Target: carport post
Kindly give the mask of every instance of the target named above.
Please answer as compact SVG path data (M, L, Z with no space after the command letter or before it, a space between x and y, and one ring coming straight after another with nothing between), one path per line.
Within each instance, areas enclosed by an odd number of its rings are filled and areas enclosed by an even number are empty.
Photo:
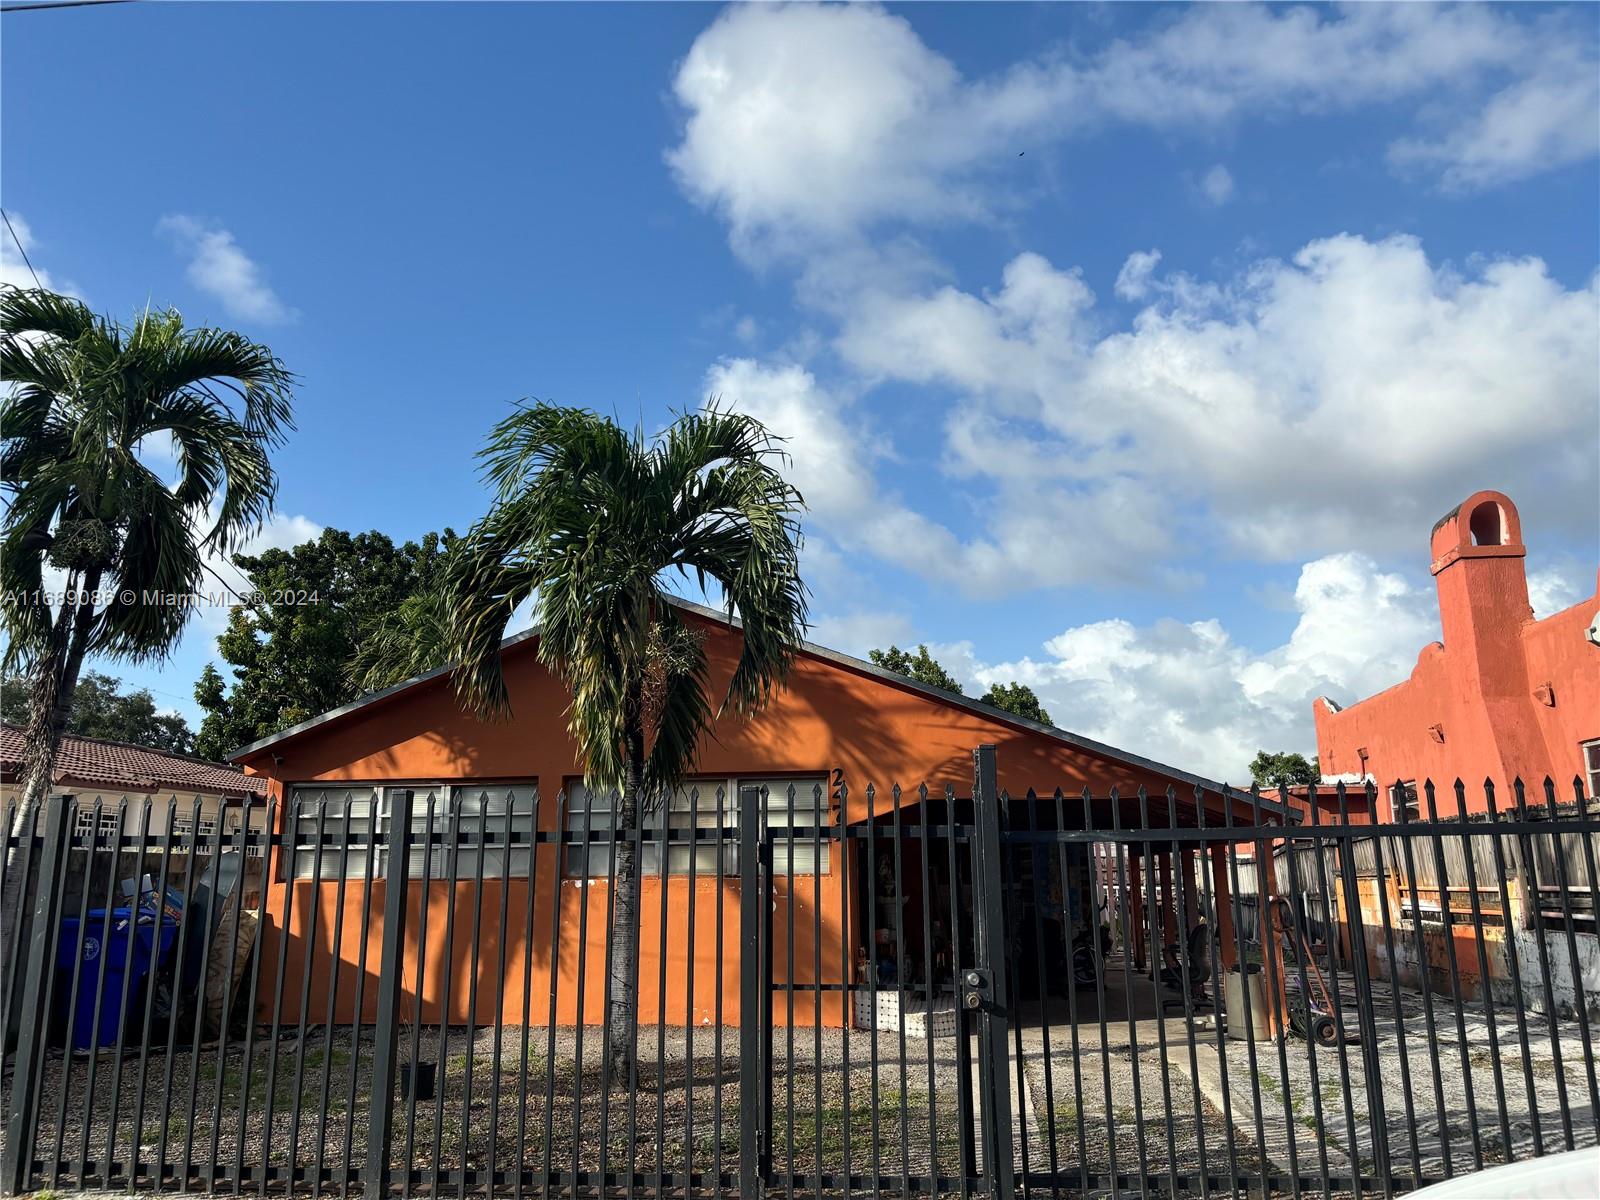
M1162 851L1156 857L1160 887L1160 912L1161 930L1151 931L1158 942L1157 963L1165 965L1166 946L1177 944L1180 940L1176 925L1176 909L1174 900L1172 855L1170 851Z
M1213 895L1220 946L1221 970L1224 974L1235 966L1238 960L1232 898L1227 867L1228 846L1224 845L1214 845L1209 848L1210 866L1213 878Z
M1132 939L1131 952L1133 969L1143 972L1145 966L1145 954L1146 942L1145 919L1141 916L1133 921L1131 929ZM1142 895L1142 869L1143 855L1129 855L1129 888L1131 896L1136 897Z
M362 1171L363 1192L367 1198L379 1197L387 1193L396 1108L393 1095L397 1072L398 1038L403 992L405 932L410 876L413 794L409 788L389 792L391 806L378 996L372 1071L372 1100L366 1156ZM449 998L445 997L441 1023L447 1023ZM420 997L413 1019L420 1023ZM428 903L424 894L420 903Z

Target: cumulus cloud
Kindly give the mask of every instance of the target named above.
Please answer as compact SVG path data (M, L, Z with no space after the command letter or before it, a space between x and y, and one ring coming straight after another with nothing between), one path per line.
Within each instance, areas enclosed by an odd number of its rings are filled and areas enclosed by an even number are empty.
M809 527L819 529L841 549L866 552L884 562L975 595L993 595L1019 587L1090 581L1163 579L1187 583L1159 564L1168 543L1157 501L1132 481L1101 480L1079 491L1037 492L1024 482L1001 503L991 503L982 489L973 489L972 500L989 510L977 533L966 537L919 511L914 490L878 485L897 457L893 444L846 398L821 386L810 372L797 365L738 358L722 360L708 372L707 393L762 420L775 434L789 439L787 473L808 501ZM1136 546L1147 553L1128 554Z
M1600 141L1594 117L1597 62L1593 25L1566 13L1534 15L1479 6L1359 5L1332 10L1235 5L1201 6L1152 20L1139 32L1092 53L1054 53L972 80L924 43L906 20L873 6L740 5L727 8L694 42L674 78L674 92L685 113L682 137L667 158L688 195L725 217L739 252L756 257L842 241L883 220L922 222L986 218L1005 204L1018 148L1124 124L1160 129L1215 127L1249 118L1350 111L1371 105L1409 103L1415 107L1417 130L1393 143L1390 156L1401 166L1427 169L1453 187L1484 187L1594 155ZM1226 170L1207 177L1206 195L1228 192Z
M192 285L218 300L232 317L272 324L290 321L299 315L283 302L267 283L259 265L246 254L229 230L206 224L188 215L174 214L163 217L157 226L188 259L186 275Z
M1311 242L1289 260L1265 259L1222 281L1155 275L1155 252L1131 256L1118 281L1121 296L1149 298L1129 329L1101 334L1082 278L1031 253L1013 260L994 293L976 294L945 286L916 296L867 294L846 318L835 345L846 362L871 379L944 384L962 397L945 414L950 471L993 486L1008 528L1023 528L1042 513L1097 520L1100 565L1120 543L1125 562L1138 562L1170 536L1255 559L1290 561L1344 547L1377 554L1413 549L1420 530L1485 479L1513 493L1531 526L1571 533L1586 531L1597 481L1593 448L1600 435L1600 282L1565 289L1537 259L1482 260L1465 269L1431 262L1416 239L1342 236ZM1120 520L1084 507L1085 498L1121 497Z
M968 642L934 648L941 661L975 691L1015 679L1030 685L1061 728L1221 780L1248 781L1248 761L1261 749L1316 752L1311 703L1322 694L1347 704L1398 682L1408 676L1422 647L1438 637L1433 590L1379 569L1372 559L1356 554L1335 554L1304 564L1293 597L1299 620L1286 643L1258 653L1241 644L1221 622L1160 620L1143 627L1118 618L1072 627L1045 642L1042 656L1001 663L982 662Z

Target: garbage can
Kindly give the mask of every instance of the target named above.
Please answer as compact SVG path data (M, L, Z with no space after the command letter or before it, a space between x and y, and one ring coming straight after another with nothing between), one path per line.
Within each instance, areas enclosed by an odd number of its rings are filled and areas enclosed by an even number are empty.
M165 962L176 936L176 922L162 918L157 936L156 915L146 910L135 915L133 908L121 907L110 910L109 937L107 933L107 909L90 909L80 945L78 917L62 920L57 959L58 968L69 974L64 982L70 985L70 973L81 954L75 1010L69 1037L72 1050L83 1050L116 1045L127 1010L145 976L155 966ZM95 1022L96 995L100 988L102 955L106 956L104 964L104 990L100 994L98 1029ZM64 1005L70 1005L73 998L63 986Z
M1226 973L1223 983L1223 995L1224 1009L1227 1015L1226 1033L1232 1039L1264 1041L1269 1038L1271 1029L1270 1014L1271 1001L1267 993L1260 963L1248 963L1234 966ZM1248 988L1249 1026L1245 1020L1245 992Z

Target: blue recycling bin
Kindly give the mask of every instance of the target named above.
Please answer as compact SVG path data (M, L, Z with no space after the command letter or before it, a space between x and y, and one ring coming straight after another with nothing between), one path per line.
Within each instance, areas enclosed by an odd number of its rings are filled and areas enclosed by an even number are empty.
M61 990L65 1004L71 1004L70 973L81 952L81 963L70 1037L73 1050L83 1050L116 1045L128 1009L140 983L154 966L165 964L176 936L177 922L162 917L158 936L155 913L120 906L111 910L109 937L106 928L107 909L90 909L80 946L78 917L63 919L57 953L57 967L68 974ZM104 960L104 987L99 1006L99 1023L96 1029L96 994L101 982L102 955Z

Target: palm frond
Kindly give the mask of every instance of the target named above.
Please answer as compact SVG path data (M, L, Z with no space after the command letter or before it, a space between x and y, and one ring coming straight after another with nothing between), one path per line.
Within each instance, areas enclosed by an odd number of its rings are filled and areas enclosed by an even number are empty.
M293 424L289 406L292 377L268 349L227 330L186 329L176 311L147 312L129 329L94 315L79 302L44 291L0 288L0 362L14 388L0 403L0 479L9 496L0 534L8 577L25 581L42 572L43 554L63 521L98 534L106 549L83 550L98 543L75 539L76 553L90 555L82 569L113 594L113 602L94 612L87 642L94 653L141 660L168 653L190 614L181 598L199 591L205 549L231 549L269 515L277 483L268 454ZM40 612L19 602L4 607L5 625L20 653L42 652ZM178 479L171 489L138 458L142 439L170 434L178 451Z
M582 749L591 786L622 787L631 759L642 768L646 790L658 794L690 770L713 718L705 658L693 633L667 601L663 582L675 571L718 586L747 623L740 658L721 708L750 714L763 704L786 670L805 629L806 593L798 573L800 495L773 464L782 460L781 444L757 420L716 406L680 417L651 445L592 412L539 404L519 408L495 426L481 455L497 501L469 536L450 579L455 687L464 704L485 716L506 717L510 702L498 658L506 623L517 604L535 595L540 659L568 683L568 726Z
M45 289L26 289L7 285L0 287L0 343L8 353L15 342L31 338L45 338L71 343L91 332L100 324L99 319L81 302Z

